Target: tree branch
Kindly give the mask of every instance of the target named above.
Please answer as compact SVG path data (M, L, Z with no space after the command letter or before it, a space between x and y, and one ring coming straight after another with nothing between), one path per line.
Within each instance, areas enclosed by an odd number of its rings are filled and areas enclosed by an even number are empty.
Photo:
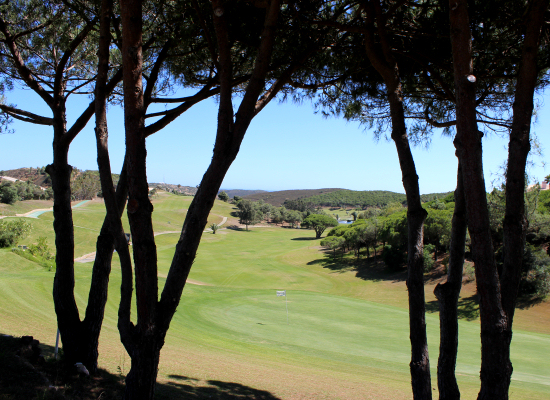
M0 109L15 118L23 121L43 125L53 125L53 119L51 118L40 116L20 109L14 108L0 103Z
M31 71L27 68L16 43L13 36L11 36L6 23L2 17L0 17L0 30L5 36L5 42L11 53L16 68L21 79L33 90L51 107L53 104L53 99L35 79Z

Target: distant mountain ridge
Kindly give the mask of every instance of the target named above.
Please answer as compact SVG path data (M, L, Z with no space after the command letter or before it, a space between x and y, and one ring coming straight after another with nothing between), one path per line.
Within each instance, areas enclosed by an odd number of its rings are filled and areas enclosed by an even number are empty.
M269 192L261 192L254 194L244 196L244 198L255 201L262 200L265 202L278 207L279 206L283 205L285 201L290 200L306 199L313 196L320 195L336 191L343 190L338 188L324 188L322 189L308 189L292 190L288 190Z
M316 206L325 206L334 207L338 206L363 208L375 206L380 207L393 202L406 203L406 198L405 194L386 191L356 191L339 188L324 188L320 189L308 189L273 191L257 190L231 189L219 190L226 192L230 198L237 196L256 201L261 200L277 207L294 202L310 203ZM11 177L24 181L30 181L37 185L45 187L51 187L49 176L45 171L45 167L33 168L31 167L0 171L0 175ZM163 183L149 183L149 187L159 188L168 192L192 196L196 194L197 187ZM80 171L75 168L75 178L83 174L89 179L96 180L97 191L100 191L99 178L97 171ZM425 202L445 197L448 193L421 194L421 200Z
M406 203L406 195L389 191L381 191L377 190L367 191L355 191L346 189L330 188L323 189L295 190L288 190L272 192L264 192L246 196L244 198L256 201L261 200L272 205L277 206L285 205L289 208L294 209L302 209L304 205L327 207L351 207L355 208L382 207L390 203ZM450 192L420 195L423 202L443 198Z
M4 176L12 178L19 180L23 182L29 181L38 186L44 188L51 187L51 180L49 179L49 175L45 173L45 167L39 167L37 168L21 168L9 170L4 170L0 171L0 176Z
M244 197L251 196L262 193L270 193L270 192L263 190L254 190L234 189L228 189L230 190L224 189L220 189L220 192L225 191L231 199L235 196Z
M149 187L159 188L164 191L174 193L178 193L184 195L194 196L198 190L197 187L185 186L178 184L156 183L148 183Z

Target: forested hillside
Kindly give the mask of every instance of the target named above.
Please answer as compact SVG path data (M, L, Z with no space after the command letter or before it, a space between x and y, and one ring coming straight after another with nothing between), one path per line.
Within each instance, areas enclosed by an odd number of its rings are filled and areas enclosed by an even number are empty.
M308 204L307 208L318 207L337 207L341 208L350 207L356 208L381 207L391 203L406 203L406 197L404 194L387 191L356 191L341 189L306 197L301 197L297 199L289 199L284 202L285 207L292 209L299 209L304 208L303 205ZM420 196L423 202L437 199L445 197L448 193L435 193Z
M310 198L310 197L326 193L343 190L339 188L324 188L322 189L315 189L293 190L288 190L269 192L263 192L245 196L242 196L248 200L257 201L261 200L274 206L281 206L287 201Z

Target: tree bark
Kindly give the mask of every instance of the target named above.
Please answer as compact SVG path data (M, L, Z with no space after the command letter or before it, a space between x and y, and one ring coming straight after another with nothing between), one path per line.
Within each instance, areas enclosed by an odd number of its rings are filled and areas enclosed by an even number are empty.
M548 7L548 0L534 0L529 3L525 24L526 28L523 45L521 62L516 85L515 99L513 107L513 119L508 148L509 150L506 175L506 200L505 217L503 225L504 235L503 241L504 257L504 264L501 281L503 295L503 306L508 318L510 333L512 325L522 268L526 232L528 225L524 202L525 182L525 173L527 158L530 148L530 129L533 110L533 97L539 70L537 66L537 56L539 48L540 35L545 12Z
M452 222L449 262L446 282L435 287L434 292L439 302L440 334L440 343L438 363L438 387L440 400L460 400L460 393L455 374L458 345L458 303L462 282L467 223L465 203L461 169L459 164L457 178L457 187L455 191L455 207Z
M505 228L505 267L500 278L496 267L491 240L485 188L482 169L481 135L478 131L475 119L475 81L472 77L471 37L466 0L451 0L450 5L451 37L452 42L457 105L457 135L455 142L459 159L463 168L468 223L472 244L472 253L476 267L476 278L480 300L481 339L482 345L481 386L478 399L507 399L512 371L510 356L511 330L515 304L519 282L525 229L526 225L523 204L525 161L529 148L529 130L532 111L532 101L537 73L536 58L543 15L548 5L547 0L536 0L529 3L528 8L522 55L516 87L516 95L508 158Z
M481 341L482 345L481 388L478 399L507 399L512 368L509 358L509 334L506 330L507 319L502 307L500 283L496 266L490 232L489 219L482 164L482 133L478 131L476 117L475 78L473 74L472 46L467 5L467 0L449 1L450 11L451 37L453 55L456 95L457 133L454 143L462 170L468 220L468 227L471 239L472 256L474 260L478 293L480 297Z
M52 111L53 118L45 118L20 110L13 111L19 115L27 117L26 121L34 123L52 125L54 134L53 145L53 162L46 168L51 177L54 194L54 225L57 265L53 288L53 298L66 362L70 367L76 362L82 362L93 373L97 368L97 344L103 318L103 312L106 300L108 279L110 268L110 254L105 260L98 248L104 248L105 230L103 229L98 242L97 261L94 265L88 305L85 319L81 322L74 296L74 236L71 203L70 185L72 168L68 163L68 153L71 142L87 123L93 114L93 101L77 119L71 128L67 130L66 117L66 102L67 66L76 50L83 46L89 34L96 25L97 19L85 21L80 31L66 47L61 56L51 68L55 68L52 92L43 88L44 82L36 80L35 75L26 64L17 44L18 36L11 34L9 25L0 17L0 29L4 34L7 47L11 53L14 69L27 86L37 93ZM122 77L119 70L105 86L106 93L111 92ZM106 28L105 36L109 36L109 24Z
M126 327L121 329L121 338L132 360L131 368L126 380L125 399L153 399L160 351L164 337L160 341L155 321L158 291L156 249L152 224L152 215L153 207L148 197L148 188L146 172L146 153L144 127L145 112L142 81L142 1L123 0L121 4L123 34L122 41L124 108L126 140L126 159L128 175L128 215L132 237L135 267L137 314L137 325L129 327L129 311L127 315L128 321L121 321Z
M121 173L116 194L114 190L108 151L108 137L106 107L106 101L109 91L107 86L110 38L110 18L112 7L112 0L103 0L101 5L100 38L98 53L98 76L96 80L95 101L96 126L95 130L98 156L98 167L100 175L101 186L107 213L96 243L96 254L92 271L92 277L85 317L83 321L84 331L87 337L85 342L86 356L83 362L92 374L97 371L98 345L108 293L108 286L113 252L116 238L119 244L117 248L120 254L128 251L120 218L126 202L126 176L125 165Z
M381 11L380 1L376 0L366 3L367 23L365 46L367 55L373 66L380 74L384 80L389 103L392 128L391 136L396 146L408 205L407 215L408 227L408 274L407 283L409 302L409 315L411 350L411 358L410 367L413 398L418 400L432 399L431 377L426 329L425 314L424 270L423 245L423 228L427 213L421 205L418 181L414 160L411 152L407 134L403 104L403 95L398 65L392 53L391 46L385 32L385 18ZM375 31L379 34L381 51L377 51L374 40Z

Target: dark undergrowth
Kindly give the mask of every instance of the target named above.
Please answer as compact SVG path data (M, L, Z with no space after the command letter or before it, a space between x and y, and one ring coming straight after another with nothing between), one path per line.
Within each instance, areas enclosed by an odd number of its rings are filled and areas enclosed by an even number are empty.
M124 377L120 374L113 374L101 368L96 376L89 376L79 373L74 367L64 368L62 360L56 360L52 357L43 358L39 353L53 354L53 347L42 344L38 345L37 341L32 342L32 337L21 338L0 334L0 400L101 400L122 399L124 390ZM179 375L170 375L168 381L157 384L155 400L203 399L232 400L281 400L269 392L233 382L225 382L213 380L203 381Z

